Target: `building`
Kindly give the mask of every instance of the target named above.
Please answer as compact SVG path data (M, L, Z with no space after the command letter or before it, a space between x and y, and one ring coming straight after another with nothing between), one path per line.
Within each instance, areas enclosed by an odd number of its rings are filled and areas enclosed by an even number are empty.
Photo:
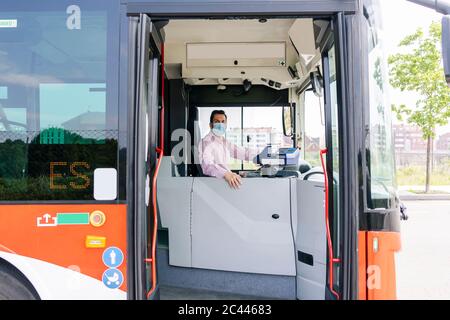
M244 128L242 131L241 128L230 128L227 132L227 140L237 145L243 145L247 147L260 150L269 144L280 147L286 147L292 145L292 141L290 137L285 137L283 133L271 127L254 127L250 128Z
M450 132L448 132L438 137L436 144L436 150L441 151L446 151L450 153Z
M423 135L421 129L417 126L412 125L408 124L393 124L394 144L396 152L426 152L427 148L427 141L423 139Z
M398 167L414 165L425 166L427 153L427 142L423 137L423 135L419 127L408 124L394 124L393 127L394 141L396 157L396 163ZM432 155L432 161L434 165L438 165L444 161L448 161L450 157L450 133L445 133L433 141Z

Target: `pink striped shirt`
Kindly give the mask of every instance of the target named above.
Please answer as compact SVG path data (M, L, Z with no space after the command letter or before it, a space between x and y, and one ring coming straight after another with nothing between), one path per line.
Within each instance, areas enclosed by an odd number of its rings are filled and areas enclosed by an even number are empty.
M199 144L199 157L203 173L206 175L219 178L223 178L226 172L230 171L228 164L230 163L231 158L236 159L249 161L251 159L258 153L251 149L238 146L229 142L223 137L216 136L211 130L201 141Z

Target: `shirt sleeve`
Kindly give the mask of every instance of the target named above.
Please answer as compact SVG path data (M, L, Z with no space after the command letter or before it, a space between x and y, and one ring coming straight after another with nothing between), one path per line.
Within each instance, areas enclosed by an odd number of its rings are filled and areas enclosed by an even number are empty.
M203 142L205 141L200 141L199 146L199 157L201 164L202 171L205 175L219 178L223 178L225 174L228 170L220 164L215 163L213 149L210 144Z
M229 143L230 156L235 159L243 160L248 161L252 161L254 157L259 153L256 149L241 147L231 143Z

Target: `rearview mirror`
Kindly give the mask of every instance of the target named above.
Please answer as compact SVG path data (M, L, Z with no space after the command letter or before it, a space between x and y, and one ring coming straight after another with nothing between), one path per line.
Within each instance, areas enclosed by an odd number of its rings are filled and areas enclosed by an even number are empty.
M294 127L293 121L294 117L294 108L291 104L290 106L284 106L282 112L283 130L283 134L286 136L292 136L294 132L293 126Z
M310 79L313 92L317 97L323 97L323 78L320 72L320 70L318 66L317 69L314 71L310 73Z
M450 15L445 15L442 19L442 55L445 75L448 86L450 87Z

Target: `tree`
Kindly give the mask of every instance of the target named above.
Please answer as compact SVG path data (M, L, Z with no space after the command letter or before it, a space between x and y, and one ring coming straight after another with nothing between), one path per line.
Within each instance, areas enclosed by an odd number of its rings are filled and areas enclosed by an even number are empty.
M434 22L430 25L428 35L425 36L421 28L417 29L415 33L406 37L400 42L399 47L404 48L407 53L400 53L392 55L388 59L390 67L390 82L393 87L405 91L416 91L421 97L416 103L415 109L405 105L392 106L393 111L397 114L397 119L402 120L405 115L408 122L416 125L420 128L427 143L426 172L426 181L425 192L429 192L431 169L431 160L432 142L435 135L436 126L445 125L450 117L450 90L445 80L444 73L441 61L440 43L441 39L441 24Z

